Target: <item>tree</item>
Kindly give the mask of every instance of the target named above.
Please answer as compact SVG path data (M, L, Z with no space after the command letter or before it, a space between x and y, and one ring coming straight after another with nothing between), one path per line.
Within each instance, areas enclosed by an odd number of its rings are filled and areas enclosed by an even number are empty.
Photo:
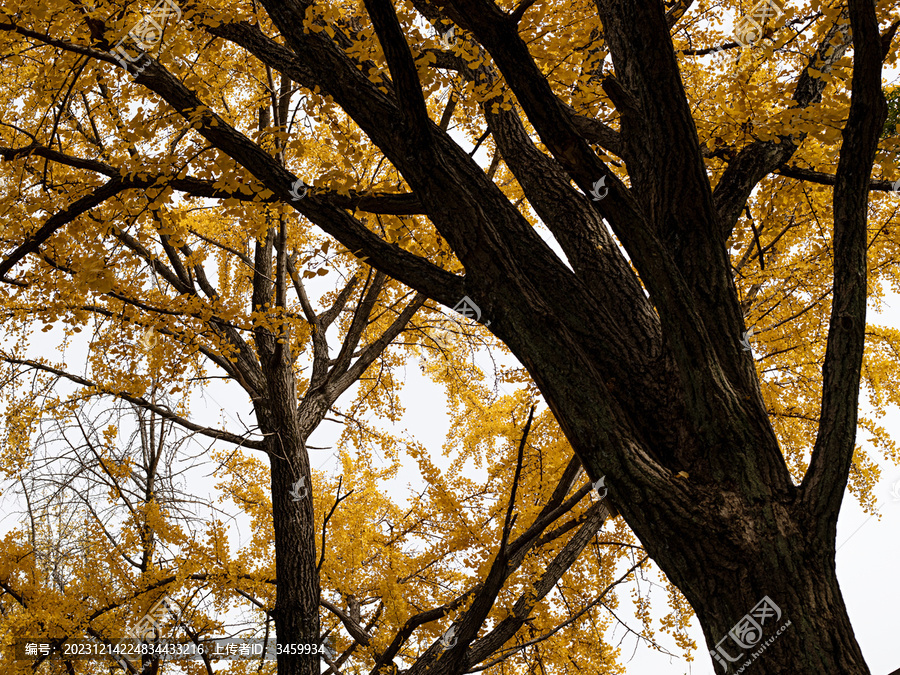
M8 534L0 550L0 587L4 592L0 600L5 632L50 642L56 653L39 657L35 663L9 663L10 672L26 672L39 666L46 670L58 659L58 672L109 672L107 664L81 661L66 656L65 645L90 639L108 646L121 644L123 624L146 629L140 618L163 598L177 608L177 615L156 618L165 638L173 621L190 642L197 643L221 626L209 597L221 600L233 591L224 565L209 564L223 534L221 510L186 491L185 474L190 474L191 453L181 452L191 439L182 433L177 439L177 424L125 403L103 411L102 399L93 406L60 404L41 426L35 450L18 477L26 508L27 537L17 541L16 532ZM124 654L117 660L126 673L159 673L159 659ZM218 515L210 522L200 513L207 510Z
M511 658L578 668L573 653L597 669L609 667L616 653L607 645L584 656L584 641L577 630L616 587L615 563L630 558L626 577L645 560L620 528L601 544L595 536L608 511L580 481L580 466L546 412L536 418L543 439L526 444L521 424L537 392L528 386L509 402L478 391L478 369L466 362L459 343L484 341L468 326L423 309L424 299L321 238L233 176L223 181L189 178L188 197L216 197L212 205L192 200L170 204L165 190L152 186L116 196L70 222L64 237L48 237L3 303L7 347L3 347L4 470L22 481L24 499L36 503L33 482L58 484L52 507L29 512L49 534L29 546L12 533L0 548L0 606L13 634L47 638L58 646L87 636L107 643L165 593L186 604L199 593L220 602L249 601L259 616L258 633L268 637L273 622L279 644L313 643L324 633L342 653L328 665L396 669L398 661L420 670L467 661L500 668ZM362 454L379 447L393 457L403 443L358 419L366 411L397 419L396 382L404 361L387 348L403 335L435 376L453 382L457 408L481 406L480 414L459 410L480 425L466 453L488 467L491 479L486 486L437 471L419 446L409 449L429 487L410 511L377 494L377 481L392 471L372 472L366 457L341 456L350 486L312 474L307 440L328 414L339 414L351 424L345 436ZM223 547L225 525L213 518L201 534L185 535L169 514L173 499L155 493L163 446L150 441L137 463L116 447L117 426L100 429L102 414L73 415L81 401L117 397L163 425L174 425L197 438L238 447L219 458L226 470L228 492L254 520L254 544L233 558ZM61 137L43 147L67 157L100 153L92 168L118 173L122 162L155 162L151 146L139 143L116 144L143 123L141 113L127 121L110 102L119 94L98 75L99 89L53 123ZM252 117L265 147L281 162L293 157L283 140L292 96L287 78L244 105L239 87L220 92ZM188 396L216 377L236 382L252 402L256 423L239 432L197 419ZM74 472L86 485L68 483L31 441L73 424L84 433ZM193 607L179 627L191 642L201 643L222 621ZM73 543L54 537L54 513L89 529L74 544L84 549L83 561L59 553ZM279 656L279 672L318 672L319 660L287 653ZM30 339L38 323L58 337L59 361ZM53 171L41 185L63 202L73 196L59 185L78 178ZM9 149L10 169L32 171L27 155ZM382 235L408 228L401 219L385 214ZM336 409L337 398L359 385L349 412ZM461 574L454 563L462 557L478 565L476 575ZM83 369L67 363L80 347L88 354ZM266 452L270 470L239 450ZM184 132L172 150L194 155ZM256 63L258 81L273 83L272 72ZM377 156L363 159L364 170L378 174ZM329 544L325 536L335 530L354 535ZM442 649L449 629L457 632L454 649ZM66 574L65 603L53 580ZM91 666L62 659L66 672ZM330 274L336 286L312 295ZM13 200L29 211L27 189ZM551 592L565 609L541 602ZM429 542L424 551L409 550L414 540ZM151 657L142 663L153 673L160 663ZM504 453L494 447L500 438L510 441ZM295 183L292 200L307 197ZM160 541L168 547L164 558L156 555ZM58 447L51 444L44 453L57 458ZM106 540L120 542L110 557ZM324 144L319 150L326 160L334 156ZM144 469L125 478L128 465ZM125 512L124 524L108 514ZM594 561L582 555L593 544Z
M268 638L276 586L270 499L265 498L265 465L238 452L221 453L220 466L227 469L229 493L255 521L251 543L232 554L226 544L228 512L185 491L193 478L190 463L208 466L203 449L183 452L192 441L172 422L128 404L102 411L103 399L67 412L61 403L47 407L57 415L41 425L38 448L19 478L26 507L25 538L11 532L0 545L0 623L5 634L26 635L63 649L79 639L116 645L125 625L140 625L140 617L163 597L179 608L174 623L163 621L164 636L212 648L207 640L227 632L222 609L238 602L256 607L259 620L226 625L228 634L245 637ZM325 594L338 599L320 601L329 614L324 637L335 652L327 657L331 672L362 663L374 669L399 657L421 669L436 658L452 657L446 637L483 627L478 607L487 608L495 625L482 634L471 655L491 667L530 649L546 666L567 665L557 655L579 653L585 630L580 626L647 557L643 555L617 580L610 562L630 547L618 541L608 557L585 556L606 513L601 500L585 499L592 486L577 487L578 463L569 453L547 453L563 441L546 413L525 453L524 437L492 464L492 484L508 485L515 473L517 512L523 524L514 532L510 519L513 509L501 501L475 506L491 486L478 486L479 495L467 495L471 508L447 508L448 495L466 495L466 486L430 466L427 471L434 489L412 509L392 504L375 488L372 470L350 477L364 495L354 501L351 490L329 509L317 509L317 527L324 538L319 560ZM505 578L475 582L454 569L453 561L463 554L492 570L502 569L493 553L495 539L483 535L498 526L511 532ZM41 672L108 673L105 664L63 657L37 659ZM161 673L158 658L119 660L127 673ZM605 671L612 667L615 651L591 641L590 663ZM560 584L570 614L562 619L541 599ZM275 672L270 663L233 662L231 672L266 672ZM316 476L308 494L328 499L329 486ZM455 620L449 631L427 625L452 614ZM558 485L545 480L558 461L563 461ZM32 672L36 664L19 661L10 672ZM543 465L546 472L522 471L524 457L533 466ZM454 533L463 520L462 536L438 537L436 532ZM200 668L210 674L213 659L204 656ZM585 592L599 584L607 586L594 598ZM414 538L425 543L423 551L407 546ZM390 528L384 543L378 530L387 523ZM214 519L201 517L207 508L217 513ZM339 627L348 629L349 639L336 635ZM604 532L601 539L616 539L616 532ZM529 640L515 637L526 626ZM437 599L436 608L420 610Z
M607 475L611 502L696 612L717 665L734 668L741 660L719 644L766 597L792 623L757 659L768 673L868 672L846 614L833 565L836 518L852 468L862 497L873 472L855 446L858 393L866 337L867 255L873 262L872 283L893 277L889 216L868 236L869 191L890 191L890 180L870 180L876 158L883 174L895 170L896 141L879 142L886 115L880 72L898 24L879 34L879 18L888 8L863 0L832 6L792 4L772 15L748 49L687 18L693 3L614 1L498 4L483 0L339 3L263 0L257 5L223 8L188 3L153 33L143 18L124 46L117 43L136 19L117 6L43 5L34 17L9 12L3 28L11 82L37 81L55 96L51 109L35 94L29 109L53 112L50 130L29 131L23 119L10 123L4 157L23 169L5 176L18 187L3 201L11 252L0 266L6 276L30 253L57 267L61 247L90 209L107 208L126 190L147 187L152 211L174 190L196 196L282 202L380 271L422 295L453 308L466 296L478 306L477 318L526 366L593 481ZM283 155L305 145L287 132L287 108L268 137L252 140L246 102L219 66L228 58L251 59L281 74L281 87L269 86L274 108L294 83L305 92L307 111L335 131L336 148L318 142L301 160ZM273 329L255 327L265 377L260 380L235 334L222 334L237 359L219 364L261 398L259 423L269 445L277 435L290 456L303 447L303 430L290 423L293 385ZM313 635L314 589L308 572L284 568L277 574L304 580L276 606L280 634ZM59 119L77 98L87 118L74 127L100 155L130 151L133 161L97 159L60 150ZM273 269L266 251L277 250L276 289L287 283L287 223L273 213L269 239L257 245L255 265ZM278 533L293 475L272 459L276 541L310 543L311 532ZM765 364L752 358L749 325L768 318ZM53 213L36 227L30 219L46 206L23 183L29 175L52 195ZM881 383L893 365L873 353L867 381L883 406ZM89 127L90 117L136 107L136 95L145 97L132 120ZM190 277L177 240L163 244L182 286ZM171 137L167 154L136 158L137 143ZM467 152L447 131L454 120L478 142ZM85 285L108 285L108 273L81 263ZM299 172L320 170L315 188L299 199ZM485 142L496 150L486 171L472 157ZM195 132L208 144L189 155L178 143ZM89 188L64 199L63 186L91 175ZM557 255L534 228L538 217L566 257ZM33 289L37 267L7 281ZM251 188L231 180L239 165L253 178ZM894 345L895 335L873 334L875 347ZM87 98L84 81L96 82L101 96ZM711 83L722 69L730 76L727 87ZM107 72L134 76L110 86ZM272 290L255 290L257 300L273 300ZM443 38L425 36L422 18ZM466 652L450 668L466 670ZM435 94L450 87L446 106ZM374 178L384 165L392 180ZM110 212L94 228L111 226Z

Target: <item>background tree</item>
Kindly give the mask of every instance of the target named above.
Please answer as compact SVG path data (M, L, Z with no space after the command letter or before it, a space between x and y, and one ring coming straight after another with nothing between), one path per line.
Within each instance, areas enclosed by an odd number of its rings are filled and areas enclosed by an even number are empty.
M2 202L11 250L0 270L9 275L28 253L38 253L8 281L23 287L10 303L27 296L56 297L41 289L42 264L58 268L64 243L109 229L124 191L148 186L151 210L161 208L171 191L224 199L226 211L244 200L281 201L381 271L422 295L453 308L466 295L478 304L480 318L529 371L592 480L608 475L612 503L696 612L710 649L766 595L778 604L793 625L758 658L767 673L868 672L848 621L834 570L835 522L848 479L864 501L875 470L855 448L858 390L866 336L867 261L873 295L895 272L889 209L877 210L867 229L869 191L889 191L890 180L870 180L875 161L883 175L896 171L896 140L879 141L886 114L880 71L898 24L878 32L892 4L853 0L846 4L792 3L748 50L712 31L699 4L620 1L496 4L483 0L341 3L263 2L222 7L195 2L138 44L160 58L137 54L132 41L118 60L108 51L138 19L117 5L44 4L34 16L7 11L4 71L13 83L39 82L20 102L10 91L6 180L15 187ZM304 427L290 423L293 381L278 325L257 325L251 317L262 377L233 333L221 334L222 366L254 395L266 449L302 453ZM222 92L239 90L222 66L236 60L245 69L250 58L261 83L260 64L282 75L272 106L295 82L304 92L305 109L336 142L331 148L322 137L300 159L283 154L306 148L280 112L273 133L260 139L253 104L240 106ZM271 284L254 281L254 308L283 307L293 225L273 207L251 263ZM278 637L314 634L313 560L305 558L277 574L300 582L277 596ZM298 474L272 459L276 541L312 544L310 527L295 532L286 491ZM196 264L167 223L160 233L181 298L192 281L209 297ZM881 385L896 366L877 350L895 346L897 336L873 330L867 381L878 406L896 400ZM62 151L58 120L74 94L84 110L79 151ZM453 120L477 145L495 149L486 171L448 131ZM106 290L112 271L79 259L81 285ZM316 190L297 200L298 174L322 172L337 190ZM764 362L752 359L747 327L764 327ZM137 144L170 138L165 150L135 158ZM327 405L313 378L306 398L315 411ZM562 256L535 229L536 216L549 230ZM250 225L237 219L225 235L241 237ZM101 214L91 228L78 232L92 208ZM239 189L238 164L253 178ZM428 36L423 18L445 37ZM375 274L365 287L389 283ZM461 651L453 668L469 667ZM29 123L50 114L51 126ZM225 319L212 315L212 335Z
M502 669L512 657L534 666L614 668L615 650L584 639L579 626L605 627L595 614L602 605L614 606L613 588L644 562L644 555L619 525L602 545L612 553L601 557L597 533L608 512L579 474L580 466L546 410L538 417L542 443L527 446L522 428L536 391L528 385L509 401L476 384L482 377L461 346L484 344L472 328L431 311L412 321L425 301L321 238L230 178L227 182L189 179L199 196L215 196L219 203L166 203L165 193L151 188L117 196L72 223L71 238L48 240L38 251L36 275L3 297L8 344L0 353L5 363L4 470L20 480L30 515L48 531L40 545L8 536L2 560L9 637L113 640L164 593L184 604L185 616L174 633L199 644L227 627L214 608L250 602L257 620L246 628L259 637L275 631L280 644L316 641L322 632L340 652L329 668L452 670L479 664L484 669ZM451 385L457 418L469 417L464 457L488 468L487 484L438 471L421 446L402 442L363 420L367 413L395 421L403 410L396 399L403 358L387 346L404 334L427 371ZM230 555L224 518L206 518L199 530L182 527L181 503L168 479L186 450L164 443L173 426L197 440L238 446L220 457L226 490L252 519L255 534L248 549ZM112 151L113 138L90 130L129 126L114 108L95 110L86 94L86 107L59 119L61 157L98 152L95 168L113 172L114 161L152 161L152 149L137 143ZM201 420L188 394L221 377L235 381L251 399L257 423L235 432ZM341 460L347 479L312 475L307 439L329 414L347 420ZM281 161L291 155L274 129L285 128L292 95L283 77L276 96L244 105L264 132L261 143ZM379 482L395 474L403 445L428 485L411 510L379 495ZM77 411L81 402L113 396L142 411L130 440L141 439L134 457L118 447L129 425L103 423L106 413ZM319 672L319 659L281 656L278 672ZM37 322L58 341L59 361L31 339ZM60 671L94 673L98 664L62 660ZM55 182L75 180L55 173L43 185L64 200L71 196ZM54 518L87 528L68 542ZM401 219L385 214L383 233L405 228ZM379 449L393 462L376 471L370 454ZM348 410L335 408L338 397L356 387ZM64 572L66 603L51 582ZM267 453L269 469L241 449ZM87 356L83 369L68 365L83 348ZM336 288L321 288L329 275L342 277ZM81 434L74 448L65 432L71 427ZM161 662L146 658L142 665L155 673ZM77 561L64 554L74 546L84 553ZM320 632L320 607L328 611L326 629ZM271 73L259 65L260 80L272 83ZM496 451L497 439L509 440L505 453ZM34 435L47 440L35 454ZM460 559L474 571L460 572ZM53 489L40 497L40 484Z
M93 640L106 645L122 644L123 626L134 626L164 596L178 607L177 617L162 618L163 637L198 643L211 634L222 636L224 626L211 601L230 600L227 567L213 564L216 540L223 538L228 515L200 496L186 491L188 478L205 453L189 448L190 437L177 434L175 424L128 404L103 409L103 399L87 405L54 397L45 407L34 451L19 474L28 537L18 542L10 532L0 553L5 571L0 578L5 636L47 641L61 653L65 644L77 640ZM14 664L7 654L10 672L47 671L71 673L109 672L109 665L54 655ZM129 656L118 661L126 672L159 673L159 659ZM209 673L209 659L203 664Z
M454 661L448 649L473 629L482 635L466 656L492 670L513 658L564 670L586 664L613 673L615 649L596 649L597 636L585 643L584 623L594 630L605 625L593 616L602 603L614 602L611 591L644 561L621 528L595 536L607 513L589 485L578 486L579 466L547 412L526 452L525 436L511 423L504 428L519 441L498 457L492 442L479 459L492 466L490 482L472 494L470 480L441 475L420 448L415 449L430 487L412 510L388 503L380 494L372 467L343 453L343 464L354 465L360 500L343 493L341 510L317 508L317 527L322 533L323 591L336 599L320 601L331 617L324 634L341 655L327 659L334 671L349 665L376 670L398 658L421 669L438 656L443 669ZM59 398L59 382L53 381L55 396L45 404L37 449L20 475L28 536L16 542L13 532L0 547L0 601L4 636L46 640L59 647L75 640L93 639L106 644L117 644L124 625L133 625L163 594L181 607L169 637L208 646L209 637L267 637L276 587L271 502L265 494L265 464L235 452L223 453L221 466L229 478L227 491L254 519L251 543L232 555L227 544L229 513L184 490L209 463L205 448L176 433L178 425L132 405L103 411L100 400L87 407ZM496 485L515 485L516 516L528 518L509 542L505 579L486 571L499 569L491 529L512 530L512 506L491 493ZM84 660L39 658L36 664L17 662L16 672L106 673L107 665ZM226 623L222 609L248 599L259 610L258 622ZM159 659L122 663L127 672L159 673ZM341 493L341 484L315 477L310 494ZM230 672L274 672L273 664L233 663ZM476 584L453 563L462 555L477 562ZM547 481L552 465L568 457L556 484ZM615 561L624 557L633 561L623 576L614 573ZM430 625L450 616L456 619L447 631ZM503 399L493 414L504 416L513 402ZM540 602L548 594L560 596L562 607ZM205 656L199 668L211 674L213 660ZM446 504L460 494L468 506ZM601 558L597 549L601 545L613 554ZM424 612L419 608L437 600L437 606ZM350 640L334 633L343 626ZM606 587L594 596L598 582Z

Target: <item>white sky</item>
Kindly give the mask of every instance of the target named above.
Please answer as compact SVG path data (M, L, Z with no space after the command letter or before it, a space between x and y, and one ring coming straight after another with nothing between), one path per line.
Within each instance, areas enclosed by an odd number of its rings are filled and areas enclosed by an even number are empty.
M837 559L838 578L859 643L874 675L886 675L900 666L895 644L897 625L896 608L900 606L900 584L897 580L896 562L900 557L900 499L892 499L891 488L896 482L900 490L900 468L886 465L874 451L869 455L883 467L882 479L876 491L881 519L866 515L848 493L838 522ZM406 371L406 383L400 398L407 411L395 430L405 429L433 451L432 460L443 469L450 465L451 458L440 456L450 420L444 410L444 391L422 375L413 361ZM618 625L609 636L610 642L622 648L622 661L629 675L714 675L713 665L707 654L700 625L694 619L689 633L698 645L694 663L685 661L671 638L663 634L656 635L657 642L676 656L658 653ZM216 381L202 394L210 406L206 409L198 396L192 406L195 418L211 424L225 422L228 429L238 430L237 418L252 420L247 398L237 388ZM617 615L638 633L642 627L634 617L629 593L633 583L620 587ZM900 296L892 295L887 300L888 309L882 315L870 314L870 322L900 328ZM339 431L336 424L323 423L310 440L310 445L331 446ZM399 496L407 490L407 483L417 484L420 478L414 467L403 469L391 488ZM0 506L7 515L0 522L0 532L6 533L14 524L12 492L4 491ZM313 466L318 469L336 468L332 451L310 452ZM212 478L199 478L191 481L191 491L195 496L214 495ZM894 437L900 436L900 413L893 408L882 422ZM247 539L246 518L238 518L241 528L233 527L232 551ZM654 623L668 611L663 594L654 591ZM55 345L51 334L37 334L48 349ZM655 567L645 575L653 582L658 578ZM350 390L341 400L348 401L353 394ZM860 433L860 443L866 434Z

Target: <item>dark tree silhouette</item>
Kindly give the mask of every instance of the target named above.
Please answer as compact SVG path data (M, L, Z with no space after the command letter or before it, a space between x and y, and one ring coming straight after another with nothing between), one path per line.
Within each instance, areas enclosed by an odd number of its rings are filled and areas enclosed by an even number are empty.
M364 0L366 13L316 31L303 28L312 3L299 0L259 0L281 37L269 36L256 22L222 23L201 6L191 6L193 26L241 48L300 86L329 95L396 167L412 190L406 195L311 194L300 201L290 199L297 176L232 126L156 60L150 59L134 80L191 122L208 142L240 164L283 201L380 271L450 308L467 294L479 305L491 332L509 346L537 383L593 481L607 475L610 499L655 561L690 601L711 649L766 596L792 623L758 658L757 673L800 675L869 673L850 624L835 574L836 523L854 450L866 311L866 224L868 191L887 187L869 180L887 109L881 89L882 41L873 0L850 0L794 84L793 103L800 110L820 101L826 83L809 70L829 68L853 48L852 98L836 174L784 167L802 142L801 134L759 141L722 153L729 165L713 190L685 90L670 32L691 1L666 6L657 0L595 0L615 75L603 78L603 88L619 114L619 130L580 114L560 100L516 28L533 0L505 13L492 0L412 0L417 12L443 31L452 22L486 55L485 64L472 70L447 50L433 53L439 67L458 70L475 83L503 81L543 145L537 145L515 107L483 105L484 116L499 153L569 260L557 256L486 173L446 132L454 100L441 121L431 120L409 38L391 0ZM745 327L726 243L755 186L776 171L833 186L834 285L818 434L808 470L799 487L792 480L764 404L751 356L740 346ZM355 208L374 213L425 214L465 268L464 277L385 241L354 216ZM318 603L313 588L290 585L302 562L279 557L279 588L275 619L280 640L302 642L310 636ZM291 382L272 377L258 387L267 404L260 425L300 447L304 431L282 423L293 418ZM0 266L3 276L61 225L139 179L117 177L45 226ZM369 80L370 62L359 62L348 35L373 28L391 73L380 84ZM433 672L465 673L471 630ZM289 511L290 478L273 467L275 511ZM107 52L59 41L47 43L121 67ZM624 160L631 186L616 178L597 147ZM278 369L279 350L273 344L262 366ZM172 187L199 195L203 187L186 179ZM300 535L286 533L277 550L288 551ZM285 666L284 673L317 672L310 666ZM587 198L602 178L602 199Z

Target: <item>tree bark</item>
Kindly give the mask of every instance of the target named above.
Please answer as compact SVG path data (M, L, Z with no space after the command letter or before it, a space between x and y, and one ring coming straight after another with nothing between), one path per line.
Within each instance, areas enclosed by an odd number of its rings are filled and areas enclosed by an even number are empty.
M283 327L276 332L257 325L254 334L264 385L262 395L254 404L260 428L265 435L266 450L270 459L276 574L276 601L272 613L276 629L278 674L283 675L319 675L320 661L317 653L313 656L305 645L318 644L320 583L316 561L314 505L311 492L311 469L305 443L306 436L301 429L297 387L290 344L290 330ZM256 242L253 305L259 309L274 301L277 306L284 307L288 279L286 227L282 219L270 226L265 238Z
M772 537L745 549L736 563L708 564L690 569L687 575L678 569L674 581L688 598L699 618L718 673L757 672L778 675L792 673L869 673L849 621L836 576L833 551L823 551L805 542L800 546L772 533ZM700 547L676 546L675 555L710 561L723 558L724 550L713 551L716 541L703 541ZM728 552L729 559L737 551L732 547Z
M290 645L319 644L319 616L318 612L320 589L315 557L316 547L313 525L313 502L310 490L311 480L308 463L300 460L306 453L279 453L276 447L270 455L276 573L276 602L272 611L277 635L277 643L282 652L277 655L278 675L317 675L321 672L319 655L290 654ZM305 481L293 495L302 495L296 502L292 496L295 484L305 475Z
M754 142L739 153L713 195L661 2L596 0L616 74L603 85L622 118L618 137L631 179L631 189L597 156L535 62L509 16L489 0L450 0L436 9L469 32L488 53L560 172L551 196L539 180L520 180L525 196L545 212L544 222L567 250L579 253L571 268L558 258L479 166L428 117L413 56L388 0L365 2L390 71L392 85L378 89L339 45L321 32L303 30L306 2L261 0L285 41L278 45L253 24L210 27L209 32L235 42L307 89L319 88L339 104L404 176L423 210L465 267L464 279L385 242L351 216L313 195L293 206L352 251L363 251L373 266L450 307L467 293L535 380L593 481L606 475L610 499L654 559L694 607L711 650L717 651L734 626L768 598L791 624L756 658L761 673L868 673L848 619L835 574L833 537L854 448L859 378L865 327L866 197L885 106L880 90L881 44L873 0L850 0L828 37L810 63L817 72L844 52L838 45L849 13L854 43L852 102L834 188L834 298L825 363L822 414L810 467L800 487L793 483L766 410L752 359L739 347L744 325L725 241L754 186L788 159L795 146L788 137L777 151ZM315 551L311 533L296 525L299 506L287 496L293 482L308 472L300 438L286 403L291 387L264 363L269 389L260 423L271 446L279 581L276 625L285 641L313 636L312 593L319 590L301 551ZM199 132L287 202L295 177L220 117L204 112ZM200 99L153 62L137 79L189 120ZM498 144L515 172L515 145L525 155L534 141L509 126ZM796 87L795 104L808 107L825 87L805 70ZM552 198L578 202L560 218L553 218ZM585 198L601 177L609 190L600 201ZM629 255L627 263L602 230L608 225ZM632 263L644 287L619 280ZM261 359L277 359L277 348L266 346ZM767 616L761 640L773 638ZM602 285L610 276L617 280L614 293ZM301 672L286 660L284 673ZM744 649L732 643L728 659Z
M266 450L270 460L276 573L276 603L271 613L275 623L278 653L277 662L279 675L319 675L320 661L318 654L292 653L292 645L319 644L319 604L320 588L316 557L314 506L311 491L311 471L303 437L298 426L297 396L290 367L272 363L263 365L269 396L265 402L257 402L256 409L261 429L266 436Z

